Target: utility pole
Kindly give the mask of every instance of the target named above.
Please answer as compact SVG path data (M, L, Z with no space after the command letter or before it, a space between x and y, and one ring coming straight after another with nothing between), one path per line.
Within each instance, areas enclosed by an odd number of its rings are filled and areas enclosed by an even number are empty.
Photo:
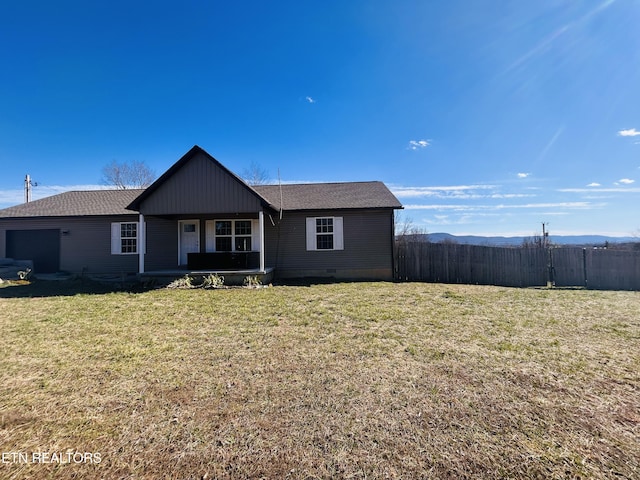
M32 195L32 187L37 186L38 186L38 184L33 182L29 174L27 174L25 178L24 184L25 202L25 203L29 203L31 201Z
M29 174L27 174L25 178L24 191L25 189L25 203L29 203L31 200L31 191L32 187L31 178Z

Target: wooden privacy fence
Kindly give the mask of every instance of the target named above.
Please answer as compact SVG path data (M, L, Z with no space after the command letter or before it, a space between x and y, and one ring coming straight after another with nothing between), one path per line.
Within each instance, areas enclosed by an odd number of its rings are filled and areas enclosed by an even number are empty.
M396 279L402 281L418 281L448 283L477 284L520 287L543 286L551 282L558 286L581 286L596 289L640 290L640 252L568 247L564 248L509 248L453 244L443 244L420 242L400 242L396 244L395 257Z

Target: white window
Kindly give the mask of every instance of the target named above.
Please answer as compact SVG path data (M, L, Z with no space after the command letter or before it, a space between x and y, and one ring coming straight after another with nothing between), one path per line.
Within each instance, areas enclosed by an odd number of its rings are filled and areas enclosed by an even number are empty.
M306 219L306 236L307 250L311 251L322 250L344 250L343 231L343 217L310 217Z
M138 252L138 222L124 222L120 223L111 223L111 253L116 255L137 254Z
M255 220L247 219L249 220L215 220L206 222L207 235L206 242L206 248L208 252L242 252L257 251L259 248L259 242L256 236L259 231Z

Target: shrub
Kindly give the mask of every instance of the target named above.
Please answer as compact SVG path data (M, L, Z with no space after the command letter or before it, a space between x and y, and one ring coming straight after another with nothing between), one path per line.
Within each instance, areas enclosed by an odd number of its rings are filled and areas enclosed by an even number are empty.
M188 276L190 275L185 275L185 276L175 280L170 283L167 287L168 288L193 288L192 278Z
M224 277L220 275L216 274L211 274L203 278L202 287L206 289L209 288L220 288L224 286Z
M247 276L245 277L243 282L244 286L251 288L256 288L262 285L260 278L256 275L253 276Z

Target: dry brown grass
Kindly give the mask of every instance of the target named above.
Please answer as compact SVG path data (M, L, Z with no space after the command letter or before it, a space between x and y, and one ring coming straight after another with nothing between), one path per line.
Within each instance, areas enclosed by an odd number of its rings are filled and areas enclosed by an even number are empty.
M105 478L110 479L211 478L640 478L640 292L604 292L423 284L358 283L242 290L195 291L159 290L138 294L117 293L33 298L0 298L0 382L0 452L100 452L100 464L68 464L0 463L0 478Z

